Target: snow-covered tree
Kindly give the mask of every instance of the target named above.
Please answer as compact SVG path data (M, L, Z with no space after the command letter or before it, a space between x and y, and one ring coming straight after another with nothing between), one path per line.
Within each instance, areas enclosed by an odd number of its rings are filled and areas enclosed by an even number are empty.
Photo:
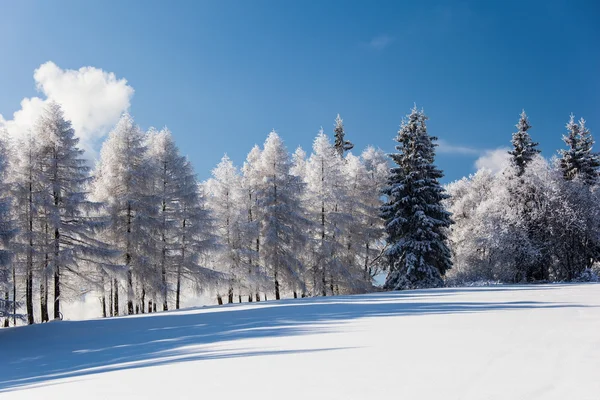
M296 298L298 289L304 292L304 284L301 279L301 271L303 267L299 257L305 242L305 222L299 195L302 191L303 185L299 178L290 173L291 162L286 147L277 133L273 130L266 139L260 159L259 175L262 179L257 191L258 205L258 216L260 223L260 258L272 277L274 286L275 298L280 300L282 283L292 290Z
M344 274L344 269L341 258L343 247L343 239L344 224L348 221L347 214L341 212L342 206L346 201L346 191L347 185L346 176L340 172L344 170L344 162L321 128L313 143L313 151L306 164L306 192L305 201L308 219L311 223L311 230L310 251L311 259L307 266L312 276L312 291L314 295L319 293L324 296L329 292L335 295L335 285Z
M247 217L248 263L249 267L248 272L248 283L250 291L248 295L249 301L252 301L253 291L254 291L256 301L260 301L260 290L266 286L268 278L266 275L259 258L260 244L260 222L258 219L258 196L259 186L261 183L260 168L261 150L256 144L250 151L242 168L242 173L243 203L245 206Z
M343 121L338 113L335 121L334 134L335 141L334 146L337 153L340 157L343 157L345 152L350 150L354 148L354 144L349 141L345 140L345 133L343 123Z
M44 211L44 223L49 235L51 249L46 249L48 256L48 263L46 268L53 273L54 319L61 318L60 305L65 280L77 279L83 264L94 257L104 254L101 244L93 238L92 222L86 215L92 205L87 201L84 189L90 172L82 151L78 146L79 141L69 121L65 119L60 106L51 102L36 125L36 137L40 144L39 152L42 180L45 186L40 194L41 207Z
M581 179L588 185L594 185L598 180L598 169L600 166L600 158L592 149L594 141L589 130L585 125L585 120L580 119L579 123L575 123L575 116L571 114L570 119L566 126L568 132L567 135L563 135L563 140L567 146L567 150L559 150L560 158L559 163L563 171L563 175L566 180L571 180L577 177Z
M248 263L248 235L247 210L244 209L242 199L245 195L242 189L241 177L238 170L226 154L212 172L213 177L206 182L207 195L207 205L213 217L215 233L218 239L220 249L214 262L216 269L228 276L227 290L229 303L233 302L235 288L241 289L245 282L250 267ZM221 288L217 286L217 301L222 304Z
M146 136L134 122L130 115L124 114L103 144L100 154L100 160L96 168L92 189L93 199L103 203L109 224L104 233L104 239L121 252L122 256L121 265L126 278L127 298L127 313L133 315L135 298L134 277L141 287L141 300L143 305L147 289L155 292L159 284L154 278L152 257L153 253L152 229L156 227L156 215L159 207L155 197L150 195L155 172L152 164L147 157ZM111 286L115 296L111 299L114 315L119 315L119 290L121 274L114 274Z
M538 143L532 141L531 137L528 132L531 126L524 110L523 109L517 126L517 132L513 133L512 140L511 141L513 148L509 153L511 157L511 163L516 169L517 176L521 176L524 172L527 164L532 160L534 156L540 153L540 149L537 149Z
M402 123L396 139L398 152L390 155L394 163L388 183L383 192L388 198L382 209L381 217L385 220L388 247L386 253L389 265L389 272L384 287L388 289L399 289L443 286L442 277L451 266L450 251L446 243L446 232L451 223L450 213L446 211L442 203L448 196L438 180L444 175L434 164L436 138L428 135L426 124L427 116L415 106Z
M11 263L13 254L13 245L12 241L16 233L16 229L11 214L11 206L10 189L8 179L8 165L9 145L5 140L6 132L0 131L0 290L5 294L4 298L0 298L0 318L5 317L5 326L8 326L9 316L13 316L13 324L16 324L17 306L17 300L16 263ZM12 291L12 300L9 295L10 291Z
M163 310L167 311L170 292L175 291L175 308L179 308L181 299L181 289L182 279L185 278L199 284L203 279L211 276L210 272L198 265L198 252L203 252L212 247L212 236L209 231L210 223L208 213L204 208L198 190L198 184L191 164L179 151L170 131L166 128L160 131L152 130L148 133L148 156L154 170L152 193L158 204L158 211L154 233L156 273L160 275L159 286Z
M361 155L361 160L366 174L363 180L363 186L361 192L361 200L362 210L360 222L363 226L362 236L362 240L358 240L357 246L360 244L364 268L364 273L365 279L369 281L378 273L383 260L380 256L382 253L384 242L383 238L384 232L382 219L379 216L379 210L383 204L382 200L381 193L388 180L390 170L387 157L384 152L369 145Z

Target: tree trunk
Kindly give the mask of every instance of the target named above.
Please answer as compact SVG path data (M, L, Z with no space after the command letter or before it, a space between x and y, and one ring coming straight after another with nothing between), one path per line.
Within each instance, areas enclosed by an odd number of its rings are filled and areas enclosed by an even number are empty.
M114 280L114 316L119 316L119 288L118 283L116 277Z
M132 315L134 311L133 302L133 292L134 294L133 288L133 284L132 271L128 269L127 273L128 289L128 315Z
M142 314L145 313L145 298L146 296L145 287L142 287L141 300L141 310Z
M238 296L239 303L242 303L242 297L241 292Z
M105 285L104 280L104 276L102 279L102 295L101 299L102 313L102 317L105 318L107 317L106 300Z
M13 265L12 271L13 289L13 326L16 326L17 304L17 297L16 276L16 268L14 264Z
M298 298L297 292L294 290L293 293L293 298L296 299Z
M48 303L47 305L48 299L48 294L47 287L48 281L47 276L44 276L40 285L40 296L41 318L41 322L48 322L49 320Z
M153 302L153 312L157 312L157 302Z
M152 309L153 303L152 305L152 300L149 300L148 303L148 313L152 313Z
M221 296L221 294L220 296L218 293L217 298L218 305L223 305L223 300Z
M256 302L260 302L261 301L259 292L257 291L255 295Z
M28 264L28 268L26 282L26 307L28 324L34 324L33 296L33 274L32 270Z
M234 287L230 286L228 292L228 303L233 303L234 294L233 292L233 288Z
M112 317L114 316L113 295L113 283L112 279L110 279L110 283L109 300L109 313L110 317Z
M275 298L276 300L280 300L280 291L279 282L277 276L277 274L275 274Z
M175 308L178 309L180 308L180 302L181 282L181 266L178 266L177 274L176 289L176 303Z
M253 302L253 297L251 293L248 297L248 302Z
M4 321L4 327L9 327L9 321L10 319L8 315L7 315ZM7 290L5 293L5 301L8 306L9 303L9 293Z

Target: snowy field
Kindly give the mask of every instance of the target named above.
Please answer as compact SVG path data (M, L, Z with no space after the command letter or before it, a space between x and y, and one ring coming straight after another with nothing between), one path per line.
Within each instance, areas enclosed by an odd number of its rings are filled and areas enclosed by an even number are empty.
M140 316L82 321L64 321L18 328L0 329L0 399L245 399L433 399L578 399L600 399L600 284L564 285L506 286L412 291L353 296L208 307Z

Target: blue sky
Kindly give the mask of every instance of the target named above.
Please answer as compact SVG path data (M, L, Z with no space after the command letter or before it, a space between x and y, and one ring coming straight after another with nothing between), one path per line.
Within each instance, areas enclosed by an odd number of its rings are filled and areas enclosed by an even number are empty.
M474 162L485 151L507 146L522 107L527 111L533 126L531 133L548 157L562 147L561 137L570 112L585 118L593 133L600 134L600 6L597 1L474 1L470 2L414 1L178 1L174 2L108 1L0 1L2 52L0 67L0 112L7 121L20 109L21 99L42 95L36 90L33 71L48 60L65 70L89 66L113 73L134 88L130 111L142 128L169 126L182 150L194 163L200 178L206 179L225 151L239 166L254 143L261 144L273 127L281 134L291 152L299 144L308 150L320 126L330 135L337 112L344 118L348 139L361 151L368 143L391 152L400 121L415 102L430 116L429 131L443 140L436 163L446 172L446 182L474 172Z

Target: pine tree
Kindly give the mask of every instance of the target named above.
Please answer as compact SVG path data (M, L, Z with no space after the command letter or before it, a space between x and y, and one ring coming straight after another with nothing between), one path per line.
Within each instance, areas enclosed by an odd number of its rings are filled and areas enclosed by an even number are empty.
M451 266L450 251L447 246L446 230L452 223L449 212L445 210L442 203L448 196L438 182L443 174L434 164L436 138L428 135L426 125L427 118L423 112L417 110L416 105L402 124L396 139L398 152L390 155L396 166L392 168L388 184L382 192L387 196L387 201L382 208L381 216L385 220L388 248L385 253L389 264L389 271L384 288L389 289L401 289L431 287L438 287L443 285L442 277Z
M575 123L575 118L572 113L569 121L566 126L568 134L563 136L563 140L567 146L567 150L559 150L560 157L559 164L563 172L564 179L569 180L579 177L586 185L591 186L597 182L598 178L598 169L600 166L600 156L592 151L594 141L590 131L585 125L585 120L580 119L579 123Z
M345 133L343 123L343 121L338 113L335 122L334 135L335 141L334 146L337 153L340 157L343 157L345 152L354 148L354 144L349 141L345 140Z
M538 143L532 141L528 131L531 127L524 109L520 115L520 119L517 125L517 132L513 133L512 142L513 150L509 151L512 165L516 168L517 176L523 175L527 164L532 160L535 155L540 153L540 149L537 149Z

